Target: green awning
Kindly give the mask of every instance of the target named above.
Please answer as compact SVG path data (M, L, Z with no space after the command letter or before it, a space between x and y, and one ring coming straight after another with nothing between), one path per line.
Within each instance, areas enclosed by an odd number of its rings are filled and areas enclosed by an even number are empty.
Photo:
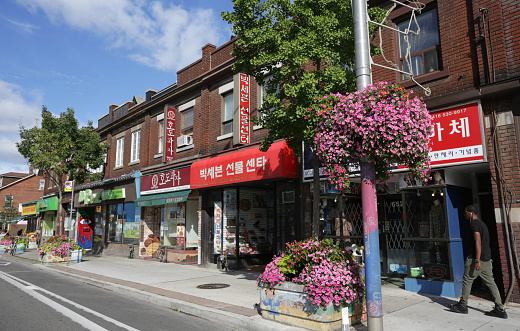
M191 192L191 190L185 190L183 191L173 192L169 193L157 194L141 196L141 197L135 200L136 207L140 207L162 205L172 203L178 203L187 201L188 196Z

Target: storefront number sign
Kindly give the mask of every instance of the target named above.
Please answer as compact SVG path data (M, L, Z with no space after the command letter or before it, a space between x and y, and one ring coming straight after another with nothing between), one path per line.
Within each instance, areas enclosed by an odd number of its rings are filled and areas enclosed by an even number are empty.
M174 146L175 136L175 123L176 109L170 106L166 106L165 115L166 120L165 133L164 131L165 139L165 162L170 162L174 161L174 152L175 144Z
M220 254L221 252L222 238L222 202L218 201L220 202L214 202L214 253L216 254Z
M184 190L190 189L190 167L184 167L186 168L175 169L160 173L151 175L143 176L141 179L141 195L161 193L173 191Z
M431 139L432 150L430 154L431 165L444 165L480 161L484 161L484 149L479 102L454 107L439 111L432 112L434 129Z
M238 134L239 132L239 139L238 143L243 144L250 144L250 78L248 75L240 73L238 74L239 84L239 127Z
M284 141L272 145L270 149L266 152L261 152L258 148L254 148L236 152L193 163L191 169L191 189L196 188L257 180L283 177L296 178L297 174L296 165L296 159L293 152Z

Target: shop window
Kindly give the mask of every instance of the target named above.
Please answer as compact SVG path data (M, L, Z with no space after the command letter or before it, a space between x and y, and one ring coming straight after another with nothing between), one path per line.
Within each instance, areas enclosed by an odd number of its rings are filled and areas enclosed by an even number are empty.
M411 67L405 60L408 45L405 41L405 36L399 32L399 41L400 63L401 70L408 72L412 72L414 76L418 76L440 70L440 62L439 33L438 26L437 9L435 8L416 16L420 31L418 35L411 33L408 34L408 39L410 46ZM414 21L407 20L398 24L399 31L404 31L409 28L412 31L417 31L417 27ZM408 79L407 75L402 75L400 79L404 80Z
M122 138L118 138L116 144L116 158L115 167L122 167L123 165L124 144L124 137L120 137Z
M135 203L125 203L123 204L115 204L109 206L109 215L107 231L107 242L114 243L137 244L139 239L140 223L136 222L135 213Z
M223 95L222 120L222 135L224 135L233 133L233 129L234 107L234 95L232 91Z
M141 130L136 130L132 132L132 139L131 158L131 162L138 162L140 157L140 144Z

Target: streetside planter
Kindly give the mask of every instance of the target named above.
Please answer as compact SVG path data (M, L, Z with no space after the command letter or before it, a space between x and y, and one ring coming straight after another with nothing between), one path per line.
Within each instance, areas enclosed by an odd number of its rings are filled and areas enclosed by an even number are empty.
M45 243L39 248L38 253L40 257L40 264L52 264L72 262L80 262L82 258L83 253L83 249L76 243L72 242L65 236L54 236L47 239Z
M40 256L40 264L46 264L44 265L51 264L60 264L67 263L68 261L68 257L66 256L61 256L54 254L46 254L42 256Z
M83 251L82 249L79 249L71 251L70 260L70 262L74 263L78 263L82 261Z
M259 283L260 291L260 306L263 318L291 325L320 331L341 329L342 323L342 308L348 307L349 311L349 325L356 325L366 320L366 312L363 300L356 300L349 305L335 306L332 301L325 306L322 305L318 306L314 304L305 291L303 285L287 282L283 282L277 285L269 286L264 283Z

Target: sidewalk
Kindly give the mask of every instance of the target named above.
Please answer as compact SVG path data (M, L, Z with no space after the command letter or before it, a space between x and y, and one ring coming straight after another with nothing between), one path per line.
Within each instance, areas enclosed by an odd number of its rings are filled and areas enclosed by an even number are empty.
M212 268L202 268L195 265L182 265L171 263L160 263L155 260L131 259L113 256L86 256L81 263L66 265L41 265L36 262L38 258L36 249L18 254L14 258L33 264L38 268L44 268L69 275L90 284L129 296L214 321L241 330L274 330L295 331L304 329L285 325L263 319L253 307L260 300L256 284L258 273L245 271L222 271ZM510 305L506 307L509 318L506 320L485 316L484 312L493 309L492 302L473 297L470 298L470 310L468 315L462 315L450 312L446 305L455 302L455 299L431 295L413 293L404 290L401 282L394 283L385 281L382 287L383 299L383 322L385 330L469 330L520 330L520 305ZM350 330L367 330L366 324L355 326ZM0 258L13 259L13 257L3 253ZM214 288L218 284L230 285L223 288Z

